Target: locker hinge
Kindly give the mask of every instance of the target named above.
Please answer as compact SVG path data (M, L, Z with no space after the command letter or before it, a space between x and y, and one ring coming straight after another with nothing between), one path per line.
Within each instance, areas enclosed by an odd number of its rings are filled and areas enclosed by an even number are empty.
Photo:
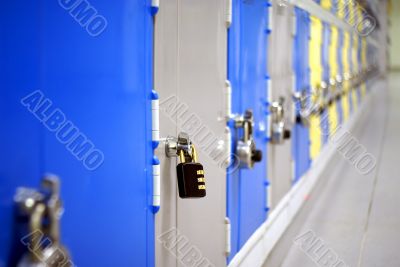
M296 123L297 109L296 111L297 107L296 102L293 97L291 102L292 104L291 121L294 125ZM297 93L296 82L297 82L296 78L296 74L294 72L292 75L292 87L291 94L292 96Z
M232 90L231 85L229 80L226 80L225 85L224 95L225 101L225 117L228 122L232 117L232 110L231 112L232 106Z
M229 127L227 125L225 128L224 134L225 132L225 136L226 154L226 159L224 163L227 168L231 165L232 157L231 145L232 145L231 131Z
M153 149L157 148L159 144L160 138L160 132L159 113L159 98L158 93L154 90L152 90L151 96L152 116L152 143Z
M228 27L229 29L232 23L232 0L226 0L226 17L225 19L227 29Z
M151 0L151 13L153 16L157 14L159 10L159 0Z
M267 98L268 110L272 101L272 79L269 77L268 76L267 83ZM270 140L271 136L271 118L269 110L267 113L267 136L266 134L267 140Z
M272 32L273 28L273 5L271 1L269 4L268 2L268 27L267 27L269 32Z
M231 163L231 135L231 131L229 127L229 122L232 117L231 111L232 97L232 92L231 85L229 81L230 80L226 80L225 85L224 96L225 114L224 114L227 125L224 132L225 134L226 155L226 158L225 165L228 169Z
M225 252L227 258L230 255L231 251L231 227L230 220L227 216L225 219L225 233L226 237L225 244Z
M159 144L160 140L160 135L159 112L159 97L156 91L152 90L151 96L152 116L152 146L153 150L152 169L153 185L152 208L153 213L157 213L159 211L161 202L161 181L160 162L154 152L157 148Z

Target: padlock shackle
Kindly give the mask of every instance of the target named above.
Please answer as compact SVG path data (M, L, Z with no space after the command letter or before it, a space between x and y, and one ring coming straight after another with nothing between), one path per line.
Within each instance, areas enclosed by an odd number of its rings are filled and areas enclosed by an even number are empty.
M40 262L42 257L42 251L41 244L42 240L41 236L43 235L42 226L43 221L46 209L46 207L43 203L39 203L33 208L29 223L29 228L31 237L30 242L31 254L30 252L31 257L34 262Z
M195 148L194 144L191 144L192 156L192 161L194 162L198 162L198 157L196 148Z
M62 208L62 204L60 200L60 181L58 177L54 176L45 176L42 182L42 187L50 191L50 197L47 203L47 213L50 222L49 227L49 234L48 232L50 238L53 243L58 245L60 240L60 224L59 219L60 211Z
M181 163L185 163L186 159L185 156L184 151L185 150L181 149L179 151L179 158Z

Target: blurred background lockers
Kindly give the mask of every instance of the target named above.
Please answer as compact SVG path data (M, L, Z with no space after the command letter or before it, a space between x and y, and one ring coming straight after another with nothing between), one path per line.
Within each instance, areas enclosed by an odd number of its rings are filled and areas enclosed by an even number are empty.
M102 0L80 0L38 1L6 0L0 10L0 94L0 224L0 266L197 266L262 266L299 211L330 160L333 153L328 144L337 124L349 129L359 124L359 113L367 113L371 103L383 90L390 54L390 68L397 69L396 23L399 4L392 1L279 0L124 0L113 2ZM177 164L194 160L194 146L198 153L196 168L204 168L204 180L202 171L178 177ZM370 17L378 26L366 35L360 34L357 26ZM391 15L391 53L388 49L388 11ZM195 195L203 195L205 185L206 197L189 199Z

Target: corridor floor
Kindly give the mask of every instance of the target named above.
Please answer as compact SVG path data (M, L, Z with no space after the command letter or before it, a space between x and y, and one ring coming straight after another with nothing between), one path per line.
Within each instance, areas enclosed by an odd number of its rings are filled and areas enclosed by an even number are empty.
M340 154L336 152L328 167L294 221L282 237L264 265L266 267L299 267L328 266L343 267L347 266L358 267L400 267L400 158L398 154L400 150L400 87L400 73L389 74L388 82L380 81L377 86L378 92L368 107L351 133L376 159L376 167L367 175L360 174L353 165Z

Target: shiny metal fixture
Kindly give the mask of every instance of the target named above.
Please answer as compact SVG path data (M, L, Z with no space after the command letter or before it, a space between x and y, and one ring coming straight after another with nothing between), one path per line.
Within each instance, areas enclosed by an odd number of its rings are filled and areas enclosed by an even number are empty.
M254 121L253 114L252 110L248 109L243 116L237 115L234 119L236 129L243 129L242 138L237 141L236 148L235 152L238 158L239 162L239 168L245 168L249 169L253 168L255 163L262 161L262 151L257 149L254 140L253 135Z

